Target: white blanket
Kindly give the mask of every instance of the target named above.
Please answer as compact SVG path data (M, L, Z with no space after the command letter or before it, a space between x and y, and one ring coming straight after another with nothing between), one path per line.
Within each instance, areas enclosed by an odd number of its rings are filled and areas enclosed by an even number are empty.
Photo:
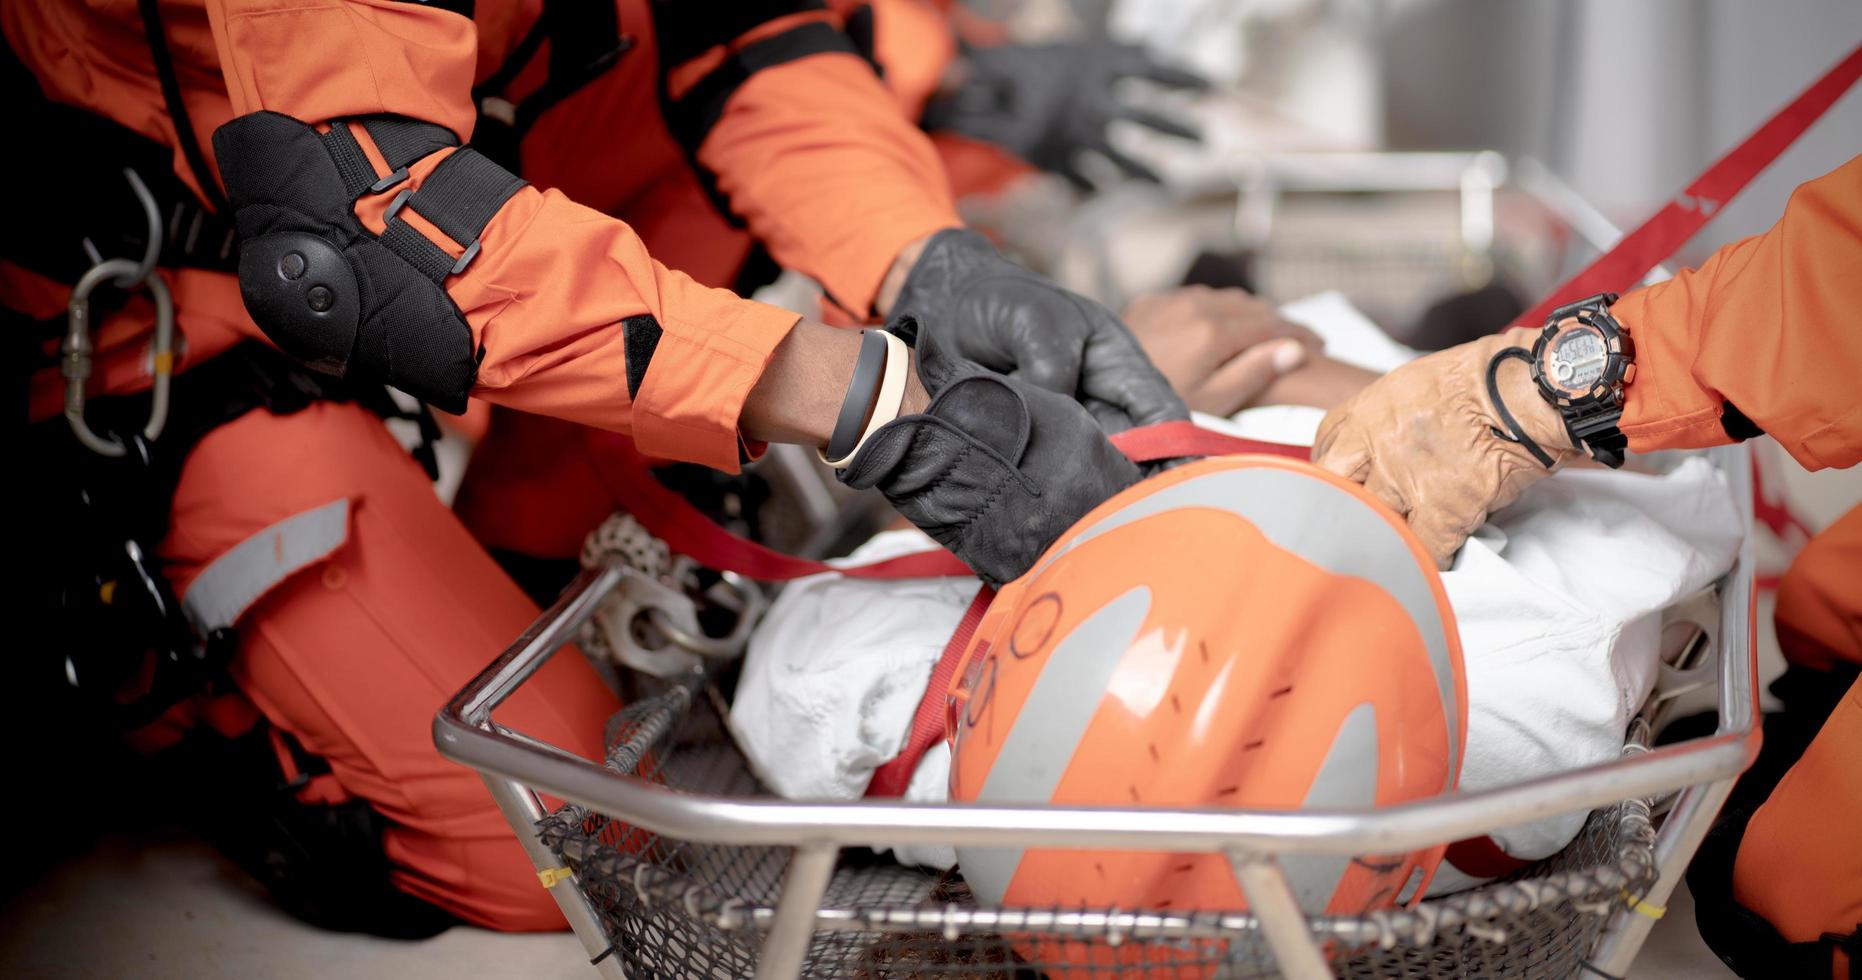
M1462 789L1484 789L1611 759L1618 754L1629 718L1648 695L1658 668L1660 610L1706 586L1731 566L1743 529L1725 481L1705 459L1691 458L1664 476L1587 469L1566 471L1540 482L1471 539L1443 580L1461 633L1470 705ZM782 593L751 640L731 719L738 740L771 790L789 798L850 799L860 797L873 771L901 749L933 666L977 587L971 578L865 582L829 574L795 581ZM1324 295L1285 309L1326 337L1328 353L1379 369L1409 357L1340 299ZM1235 420L1201 420L1251 437L1309 444L1321 412L1270 407L1245 411ZM1578 812L1493 834L1504 851L1528 860L1553 854L1573 838L1585 818ZM925 755L906 798L942 801L950 760L941 744ZM932 547L916 530L879 534L848 560L868 561ZM900 851L899 860L947 868L955 859L947 847ZM1444 865L1430 892L1441 893L1475 882Z

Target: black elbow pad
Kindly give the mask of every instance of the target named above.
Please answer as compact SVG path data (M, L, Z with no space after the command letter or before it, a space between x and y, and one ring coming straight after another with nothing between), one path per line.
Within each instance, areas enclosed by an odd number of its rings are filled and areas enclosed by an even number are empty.
M343 122L324 135L288 116L261 111L236 118L214 133L214 149L241 240L239 278L244 305L259 327L280 349L321 371L391 384L447 412L462 412L476 377L478 355L464 316L444 290L444 279L463 270L477 251L476 239L484 224L523 183L465 147L441 163L419 193L401 199L469 248L457 261L392 213L382 237L369 233L354 216L353 203L363 193L393 188L408 162L456 142L443 129L406 120L372 120L366 124L391 165L403 170L378 182ZM477 182L472 202L483 217L461 238L455 215L428 215L419 199L445 171ZM460 188L441 186L434 201Z

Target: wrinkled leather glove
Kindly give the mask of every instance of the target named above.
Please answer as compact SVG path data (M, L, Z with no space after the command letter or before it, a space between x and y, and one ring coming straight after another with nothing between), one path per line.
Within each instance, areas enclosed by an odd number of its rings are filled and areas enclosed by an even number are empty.
M1486 372L1493 355L1507 347L1530 347L1537 331L1517 329L1428 355L1395 369L1329 413L1320 424L1312 460L1334 473L1358 482L1402 515L1444 570L1467 537L1485 522L1489 514L1513 502L1525 488L1551 472L1522 446L1495 435L1508 432L1487 395ZM1508 360L1499 369L1498 386L1503 402L1525 432L1560 465L1583 454L1574 448L1559 414L1541 395L1524 361Z
M935 331L947 354L1079 400L1108 432L1189 416L1184 404L1129 331L1110 311L1002 257L980 234L964 229L949 229L932 236L907 278L892 309L912 317L924 330ZM900 333L911 344L915 328L901 328Z
M924 413L896 418L871 435L839 477L855 489L878 488L902 515L951 550L986 582L996 586L1021 576L1060 535L1098 504L1141 479L1139 469L1110 443L1090 415L1072 399L955 357L937 330L916 329L903 317L893 323L894 332L918 335L918 373L932 399Z
M1143 78L1173 88L1200 89L1208 85L1199 75L1157 64L1137 46L1098 41L1036 45L1013 45L966 49L964 67L968 71L954 90L929 101L922 120L927 130L948 130L1000 146L1039 168L1063 175L1082 188L1090 185L1076 165L1081 151L1097 152L1131 176L1155 182L1159 179L1151 169L1112 148L1106 136L1110 122L1122 118L1169 135L1195 140L1200 138L1195 129L1163 115L1121 103L1115 96L1114 84L1125 77Z

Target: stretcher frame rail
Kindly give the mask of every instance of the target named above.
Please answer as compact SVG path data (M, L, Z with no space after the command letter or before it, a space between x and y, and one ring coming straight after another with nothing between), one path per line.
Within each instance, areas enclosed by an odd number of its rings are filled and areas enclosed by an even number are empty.
M1664 905L1739 773L1755 758L1759 743L1752 610L1754 556L1749 532L1733 568L1720 583L1721 643L1716 647L1719 721L1716 733L1591 766L1478 792L1461 792L1385 808L1287 811L883 802L817 803L682 793L566 753L493 723L491 713L573 638L607 594L633 572L616 563L584 572L547 612L443 708L434 722L434 741L443 756L479 770L541 873L556 870L560 859L536 834L543 792L660 835L707 844L784 846L794 850L758 961L758 980L797 977L814 931L837 927L816 914L841 848L925 844L1221 853L1227 856L1281 972L1296 978L1330 977L1322 940L1295 901L1277 859L1283 855L1397 853L1474 836L1556 815L1678 793L1654 843L1655 881L1634 905L1654 909ZM597 914L570 874L546 874L545 881L596 965L608 976L622 976ZM1610 913L1589 963L1606 974L1623 975L1654 920L1627 903ZM1750 467L1747 447L1729 445L1709 452L1733 490L1749 529Z

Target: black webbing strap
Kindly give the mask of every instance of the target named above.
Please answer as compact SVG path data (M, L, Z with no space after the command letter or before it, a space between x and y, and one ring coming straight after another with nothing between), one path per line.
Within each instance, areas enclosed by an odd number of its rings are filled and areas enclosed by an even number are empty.
M364 116L360 121L386 162L391 171L398 171L438 150L460 145L457 136L442 126L399 116Z
M398 218L390 218L378 241L412 265L423 275L434 282L442 283L451 273L456 260L440 247Z
M364 193L381 193L406 180L409 165L434 152L458 145L457 139L444 127L402 117L372 116L353 120L335 119L321 138L336 165L352 199L358 198ZM378 178L374 167L350 127L352 122L361 124L390 168L391 174Z
M416 191L403 190L388 209L386 225L379 241L437 283L464 271L479 253L479 237L499 209L527 183L467 145L454 152L437 166ZM456 260L398 216L403 207L410 208L465 249Z
M729 3L701 3L690 0L654 0L651 8L661 71L677 68L715 47L732 42L764 23L793 14L828 9L824 0L739 0Z
M101 257L141 256L149 238L148 220L123 171L133 169L153 196L163 236L158 266L230 270L237 267L235 231L230 213L210 211L176 172L175 148L146 137L103 115L75 105L51 101L11 47L0 38L0 98L8 108L8 132L68 149L54 165L35 168L24 190L9 197L6 221L0 221L0 257L60 282L73 283Z
M329 130L322 135L322 142L334 161L352 200L358 198L377 182L377 178L372 165L350 130L347 121L338 119L332 122Z
M613 4L583 0L545 0L537 19L499 68L473 89L474 104L480 108L472 143L497 163L515 171L519 166L518 146L541 114L584 87L612 67L636 43L632 37L621 35L618 12ZM514 104L508 99L508 87L536 56L546 40L549 46L547 79L535 90Z
M716 186L716 176L700 164L697 152L724 112L731 97L754 73L816 54L836 52L860 56L850 39L832 24L813 21L750 44L731 55L676 100L669 98L663 76L661 83L663 110L668 127L685 153L714 205L733 225L742 226L740 221Z
M186 104L182 97L170 50L168 46L157 0L139 0L138 6L147 42L167 109L176 132L176 137L191 173L208 203L216 212L226 213L228 209L225 197L217 181L215 171L208 163L197 139Z
M488 159L471 147L465 147L443 160L410 198L407 205L460 245L473 244L495 214L526 182Z

